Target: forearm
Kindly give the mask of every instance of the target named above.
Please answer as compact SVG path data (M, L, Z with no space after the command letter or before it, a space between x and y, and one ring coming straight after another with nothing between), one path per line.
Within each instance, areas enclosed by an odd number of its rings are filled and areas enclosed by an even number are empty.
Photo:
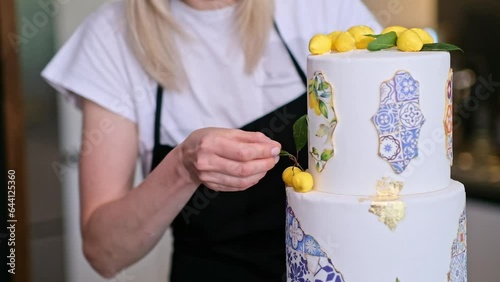
M152 173L148 175L140 185L118 200L108 203L96 209L83 228L84 251L87 258L94 268L102 275L109 278L113 276L120 271L144 257L157 243L161 238L165 231L196 190L198 183L193 183L187 173L180 164L180 154L175 148Z

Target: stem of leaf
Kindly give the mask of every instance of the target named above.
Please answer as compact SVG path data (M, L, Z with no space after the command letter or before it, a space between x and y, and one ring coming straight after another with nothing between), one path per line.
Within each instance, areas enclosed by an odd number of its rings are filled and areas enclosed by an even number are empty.
M295 156L286 151L282 150L280 153L280 156L288 157L289 159L293 161L295 166L299 167L303 172L304 170L300 165L298 161L298 157ZM298 151L297 154L298 156Z

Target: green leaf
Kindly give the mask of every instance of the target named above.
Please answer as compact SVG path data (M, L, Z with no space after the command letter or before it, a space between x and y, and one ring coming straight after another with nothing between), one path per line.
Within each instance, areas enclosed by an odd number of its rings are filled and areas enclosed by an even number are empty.
M319 104L320 110L323 116L328 119L328 110L327 106L323 101L319 100Z
M331 96L330 92L324 91L320 96L320 97L325 99L329 99Z
M307 115L305 115L296 120L296 121L293 126L293 135L296 148L297 151L299 151L307 144L308 134L307 119Z
M400 282L399 278L396 278L396 282Z
M316 162L316 170L320 172L322 171L321 164L318 162Z
M463 51L461 48L455 45L447 43L433 43L431 44L424 44L422 49L420 50L423 51Z
M370 51L378 51L396 46L397 39L397 35L395 32L391 31L391 32L378 36L377 39L369 43L367 49Z
M282 157L287 157L292 156L290 153L284 150L281 150L279 155Z
M319 157L319 152L317 148L315 147L313 147L312 150L312 152L311 152L314 156Z
M334 153L333 149L328 150L326 149L322 152L321 156L321 160L326 162L327 161L333 156L333 151Z
M321 89L324 91L328 89L329 88L329 84L325 81L324 80L321 84Z

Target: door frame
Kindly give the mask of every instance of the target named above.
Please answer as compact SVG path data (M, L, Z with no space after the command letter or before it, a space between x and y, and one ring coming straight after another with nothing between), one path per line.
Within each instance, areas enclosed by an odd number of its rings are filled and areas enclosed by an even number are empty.
M3 202L0 206L3 210L0 214L6 215L7 211L4 204L7 198L7 170L15 170L15 221L15 266L15 275L10 275L7 281L18 282L30 282L29 230L27 197L27 190L25 162L25 137L24 116L21 86L21 73L18 50L11 40L17 35L16 16L16 6L14 0L0 0L0 104L3 124L0 128L3 132L0 136L3 140L0 142L2 154L2 169L0 178L4 182L0 184L2 194L0 198ZM4 226L6 219L2 217L0 226ZM3 272L6 267L1 267ZM1 234L6 230L0 230ZM3 241L0 246L4 247ZM7 232L9 237L11 232Z

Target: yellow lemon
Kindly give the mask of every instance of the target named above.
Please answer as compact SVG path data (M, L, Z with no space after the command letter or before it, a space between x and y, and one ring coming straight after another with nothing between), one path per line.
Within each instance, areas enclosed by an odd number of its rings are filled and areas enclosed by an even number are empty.
M312 54L317 55L326 53L330 51L331 49L331 39L329 36L322 34L315 34L311 39L309 43L309 50Z
M413 28L409 30L411 30L418 34L422 40L424 44L429 44L434 43L434 38L426 31L422 29L418 28Z
M397 42L397 46L399 50L407 52L416 52L421 50L423 46L423 42L419 35L415 32L410 30L405 30L407 31L402 32L398 38Z
M330 37L332 43L331 46L331 50L333 51L337 51L335 45L335 43L338 37L342 32L343 31L334 31L327 35Z
M321 115L321 111L318 100L317 99L314 94L315 93L310 92L309 95L309 107L315 111L316 115Z
M313 187L313 178L311 174L307 172L298 172L293 176L292 180L293 188L296 192L305 193L311 191Z
M366 36L364 35L370 34L374 34L374 30L369 27L364 25L357 25L359 26L354 26L348 29L348 32L352 34L354 36L355 40L356 47L359 49L366 49L369 43L375 40L375 38Z
M335 45L336 50L340 52L346 52L357 49L356 48L356 42L354 37L351 33L347 32L342 32L337 38Z
M400 26L390 26L386 28L382 31L382 34L384 34L388 33L392 31L393 31L397 34L398 38L402 32L407 30L407 28Z
M294 175L300 172L302 172L300 168L295 166L290 166L285 169L282 174L282 178L284 182L287 187L291 187L293 186L293 182L292 180Z

